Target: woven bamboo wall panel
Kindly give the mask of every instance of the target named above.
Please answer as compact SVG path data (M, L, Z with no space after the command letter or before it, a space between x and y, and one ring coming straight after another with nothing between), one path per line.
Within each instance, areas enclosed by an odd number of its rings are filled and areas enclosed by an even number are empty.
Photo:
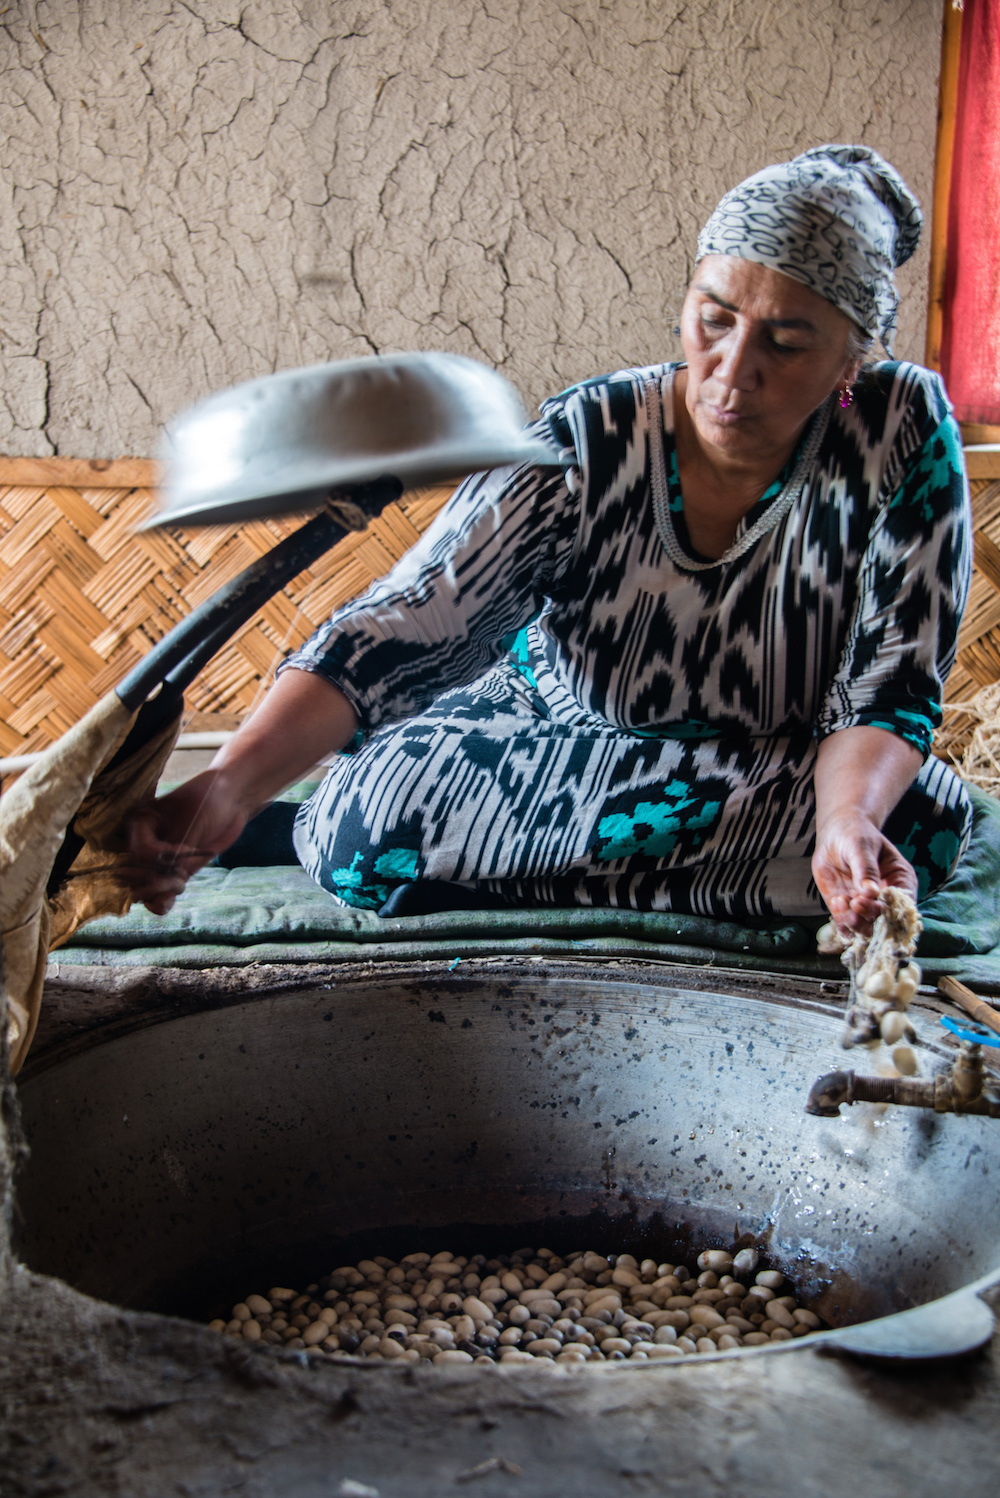
M940 757L961 767L962 773L996 794L994 766L986 766L992 779L983 779L982 724L992 722L996 709L988 689L1000 681L1000 450L973 449L968 455L973 526L974 568L969 599L959 636L957 660L946 684L944 720L935 737L934 750ZM977 693L983 693L984 700L974 703Z
M300 524L303 518L134 535L134 526L152 510L153 465L144 459L94 463L79 459L0 459L0 755L40 749L64 732L130 669L173 624ZM273 676L275 665L335 609L383 575L429 525L451 490L441 488L412 492L390 507L362 534L349 536L281 593L219 653L187 696L193 727L236 726ZM956 664L947 684L947 703L966 703L980 688L1000 681L1000 456L990 455L997 476L971 480L976 566ZM936 746L945 757L960 754L978 719L951 708ZM982 454L974 471L981 472L987 457Z
M77 461L0 459L0 754L17 754L42 748L65 732L181 618L302 523L304 516L187 531L176 529L136 535L133 527L153 509L153 465L140 459L98 464ZM300 645L329 614L387 572L427 527L450 493L450 487L412 492L390 506L362 533L349 536L279 594L218 654L187 695L195 726L234 726L256 701L282 658Z
M965 700L981 687L1000 679L1000 475L996 478L971 481L975 558L975 567L969 601L960 633L958 657L948 682L947 698L952 701Z

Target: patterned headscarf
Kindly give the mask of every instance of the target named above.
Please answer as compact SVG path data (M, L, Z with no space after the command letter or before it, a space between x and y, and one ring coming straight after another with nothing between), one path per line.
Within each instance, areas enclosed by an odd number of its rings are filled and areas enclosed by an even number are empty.
M911 256L918 244L923 219L920 207L899 174L874 150L860 145L827 145L813 148L786 163L770 166L743 181L724 196L698 237L698 260L710 255L733 255L768 266L811 288L851 318L866 333L879 336L888 351L896 321L898 295L891 272Z

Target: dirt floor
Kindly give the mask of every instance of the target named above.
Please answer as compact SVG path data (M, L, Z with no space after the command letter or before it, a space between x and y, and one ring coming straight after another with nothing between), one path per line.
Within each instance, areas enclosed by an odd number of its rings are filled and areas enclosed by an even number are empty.
M303 1354L245 1349L187 1322L117 1310L22 1269L11 1274L0 1336L0 1491L9 1498L242 1494L250 1498L329 1498L362 1483L384 1498L433 1498L466 1485L480 1498L554 1498L558 1495L724 1495L728 1498L821 1498L876 1490L881 1498L911 1498L949 1491L964 1498L994 1498L1000 1476L1000 1334L986 1351L960 1363L896 1372L796 1346L784 1353L657 1369L417 1369L303 1366ZM477 1475L476 1468L498 1456L521 1472L496 1463Z

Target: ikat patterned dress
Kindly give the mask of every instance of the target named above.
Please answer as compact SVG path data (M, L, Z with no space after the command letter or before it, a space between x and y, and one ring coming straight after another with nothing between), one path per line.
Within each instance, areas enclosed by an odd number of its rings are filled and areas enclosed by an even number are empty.
M506 469L471 477L392 572L339 612L285 665L320 673L348 696L364 728L361 746L341 757L296 820L295 843L302 864L339 902L377 910L399 883L427 877L480 888L513 903L605 905L753 919L823 913L808 863L814 847L813 773L818 739L855 725L874 725L899 735L928 756L971 574L971 529L960 437L939 378L911 364L887 362L865 374L847 411L831 398L812 418L786 470L741 523L734 545L720 563L696 555L687 536L673 437L673 365L660 365L589 380L545 403L539 429L563 451L567 469ZM967 845L972 810L960 780L941 762L930 756L886 824L885 833L916 867L923 896L946 878Z

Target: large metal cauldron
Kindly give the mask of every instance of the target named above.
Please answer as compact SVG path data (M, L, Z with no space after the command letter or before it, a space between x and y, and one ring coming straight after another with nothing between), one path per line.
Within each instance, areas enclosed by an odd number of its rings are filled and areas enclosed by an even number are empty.
M1000 1127L992 1120L856 1107L835 1121L806 1117L802 1108L812 1079L838 1063L839 1004L804 982L781 992L718 977L732 992L705 991L706 974L642 964L509 961L335 971L327 984L260 995L211 994L201 1010L173 1002L43 1053L25 1073L20 1088L31 1158L20 1180L21 1252L31 1268L60 1276L82 1291L131 1307L209 1316L254 1289L312 1279L358 1254L442 1248L494 1252L531 1242L564 1249L591 1245L675 1258L692 1246L758 1243L832 1325L843 1326L919 1306L991 1276L1000 1264ZM939 1329L971 1318L989 1335L989 1314L965 1293L934 1309ZM934 1014L916 1021L924 1042L938 1047ZM880 1324L918 1327L926 1312Z

